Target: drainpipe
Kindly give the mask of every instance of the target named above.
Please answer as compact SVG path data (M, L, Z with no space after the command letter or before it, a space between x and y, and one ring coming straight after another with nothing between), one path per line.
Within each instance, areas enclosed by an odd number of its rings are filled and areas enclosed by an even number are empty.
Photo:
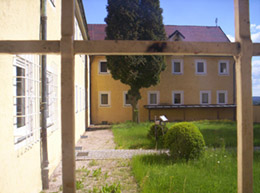
M234 61L233 66L233 104L236 104L236 69L235 71L236 65L235 67L236 63ZM233 111L233 120L236 121L236 106Z
M48 189L49 187L49 171L48 164L49 166L48 156L47 135L47 107L48 109L47 100L47 94L48 96L47 89L47 70L46 59L47 59L46 55L42 55L41 57L42 77L42 93L41 114L41 120L42 124L41 135L41 153L42 161L41 159L42 179L42 185L43 189ZM46 0L41 0L41 35L40 39L43 40L47 40L47 4Z

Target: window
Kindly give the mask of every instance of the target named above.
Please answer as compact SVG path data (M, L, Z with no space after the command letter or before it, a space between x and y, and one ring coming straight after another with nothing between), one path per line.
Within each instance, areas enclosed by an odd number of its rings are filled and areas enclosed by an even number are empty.
M227 91L217 91L217 104L227 104Z
M204 60L196 60L195 62L196 66L195 64L196 68L196 74L202 75L207 73L206 65L206 61Z
M183 60L178 59L174 59L173 61L172 59L172 73L175 74L183 74Z
M58 88L57 75L52 72L54 71L47 71L47 103L48 107L47 112L47 124L49 128L51 125L55 125L55 127L52 127L52 131L53 130L58 128L57 125L56 121L58 120L58 111L57 113L58 105Z
M109 71L107 67L107 61L100 61L99 66L99 73L101 74L105 74L109 73Z
M148 94L148 104L151 105L158 105L159 103L159 91L149 91Z
M14 109L14 140L15 148L17 149L24 146L30 145L38 141L40 136L40 126L39 121L40 108L39 110L40 101L39 90L40 92L39 81L39 73L38 56L26 55L21 56L17 56L14 58L13 69L13 75L14 97L13 105Z
M173 91L172 94L172 103L175 105L180 105L184 103L183 95L183 91Z
M110 92L99 92L99 102L101 107L109 107L110 105Z
M124 106L131 106L128 94L127 95L127 91L124 91L123 94L123 102Z
M220 60L218 64L219 68L219 75L228 75L229 73L229 61L227 61L221 60L221 62Z
M200 91L200 104L211 104L211 92L209 91Z

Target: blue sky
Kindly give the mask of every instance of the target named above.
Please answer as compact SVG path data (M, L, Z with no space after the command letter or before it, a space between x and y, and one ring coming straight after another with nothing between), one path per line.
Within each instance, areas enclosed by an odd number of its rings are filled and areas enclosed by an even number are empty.
M227 35L231 41L234 41L234 0L161 0L161 7L163 10L163 20L164 24L173 25L194 25L211 26L215 26L215 19L218 18L218 24ZM106 10L107 0L83 0L88 24L105 24L104 19L107 14ZM251 37L253 42L260 42L260 0L250 0L250 11L251 33ZM253 96L260 96L260 57L254 57L252 63L252 74L253 92Z

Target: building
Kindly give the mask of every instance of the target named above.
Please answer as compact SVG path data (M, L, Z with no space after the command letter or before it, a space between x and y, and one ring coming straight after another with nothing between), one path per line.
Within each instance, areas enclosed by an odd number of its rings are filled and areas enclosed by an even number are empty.
M161 79L159 84L146 89L141 89L141 98L139 102L139 117L140 121L148 121L163 114L171 121L182 121L207 119L211 120L222 119L227 119L234 120L236 115L235 109L236 105L235 94L235 82L234 69L235 63L233 57L223 56L206 56L195 55L191 56L166 56L167 69L161 73ZM129 87L113 79L107 68L105 56L94 56L91 62L91 120L93 124L111 123L122 122L132 119L132 114L131 107L127 100L127 92ZM184 26L166 25L165 30L169 41L209 42L229 42L229 40L220 27L216 26L211 27L203 26ZM104 40L106 35L105 30L106 25L102 24L88 24L90 40Z
M40 111L41 103L41 56L37 55L22 55L0 55L0 80L1 84L0 105L0 163L0 169L2 174L0 177L0 192L7 193L21 193L40 192L42 189L42 144L40 135L41 131L41 115ZM26 1L6 0L0 2L0 21L1 25L0 36L0 40L39 40L41 35L41 1L30 0ZM47 149L49 165L49 176L57 166L61 159L61 64L60 55L47 55L47 103L48 107L47 116L47 131L48 149ZM87 103L85 99L87 91L87 72L88 58L84 55L75 55L75 97L76 131L75 140L78 140L88 124L88 118ZM46 0L47 6L47 40L61 40L61 0ZM87 26L83 6L81 0L76 1L75 33L74 35L76 40L87 40Z

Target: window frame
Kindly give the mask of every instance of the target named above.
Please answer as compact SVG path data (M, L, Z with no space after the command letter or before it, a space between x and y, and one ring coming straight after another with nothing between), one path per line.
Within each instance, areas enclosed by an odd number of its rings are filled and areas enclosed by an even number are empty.
M160 102L160 92L158 91L149 91L147 92L148 98L147 96L148 101L148 105L158 105ZM156 100L156 104L151 104L150 94L156 94L156 98L157 96Z
M220 60L218 63L218 74L222 76L228 76L229 74L229 61L227 60ZM221 73L221 63L226 63L227 71L226 73Z
M172 91L172 104L175 105L183 105L184 103L184 91L177 90L173 90L175 91ZM180 94L181 98L180 97L181 100L179 104L174 102L175 100L175 94Z
M131 104L126 104L126 96L128 92L127 91L123 91L123 106L126 107L131 107Z
M207 73L207 63L205 59L196 59L195 62L195 71L196 75L206 75ZM203 63L203 66L204 72L198 72L198 63Z
M172 59L172 74L177 75L182 75L183 73L183 59ZM174 66L175 62L179 62L180 64L180 72L175 72L174 70Z
M111 107L111 91L99 91L99 107ZM102 103L101 99L101 95L103 94L107 94L108 96L108 104L102 104L101 101Z
M211 91L209 90L204 90L200 91L200 104L202 105L206 105L211 104ZM206 93L207 95L208 93L208 103L203 103L203 100L202 95Z
M217 93L217 104L227 104L228 102L228 91L226 90L218 90ZM225 94L225 102L224 103L220 103L219 100L219 94L220 94L223 93Z
M108 69L107 67L107 72L101 72L101 64L102 62L106 62L107 64L107 60L100 60L99 62L98 69L98 73L104 75L106 75L110 73L110 71Z

